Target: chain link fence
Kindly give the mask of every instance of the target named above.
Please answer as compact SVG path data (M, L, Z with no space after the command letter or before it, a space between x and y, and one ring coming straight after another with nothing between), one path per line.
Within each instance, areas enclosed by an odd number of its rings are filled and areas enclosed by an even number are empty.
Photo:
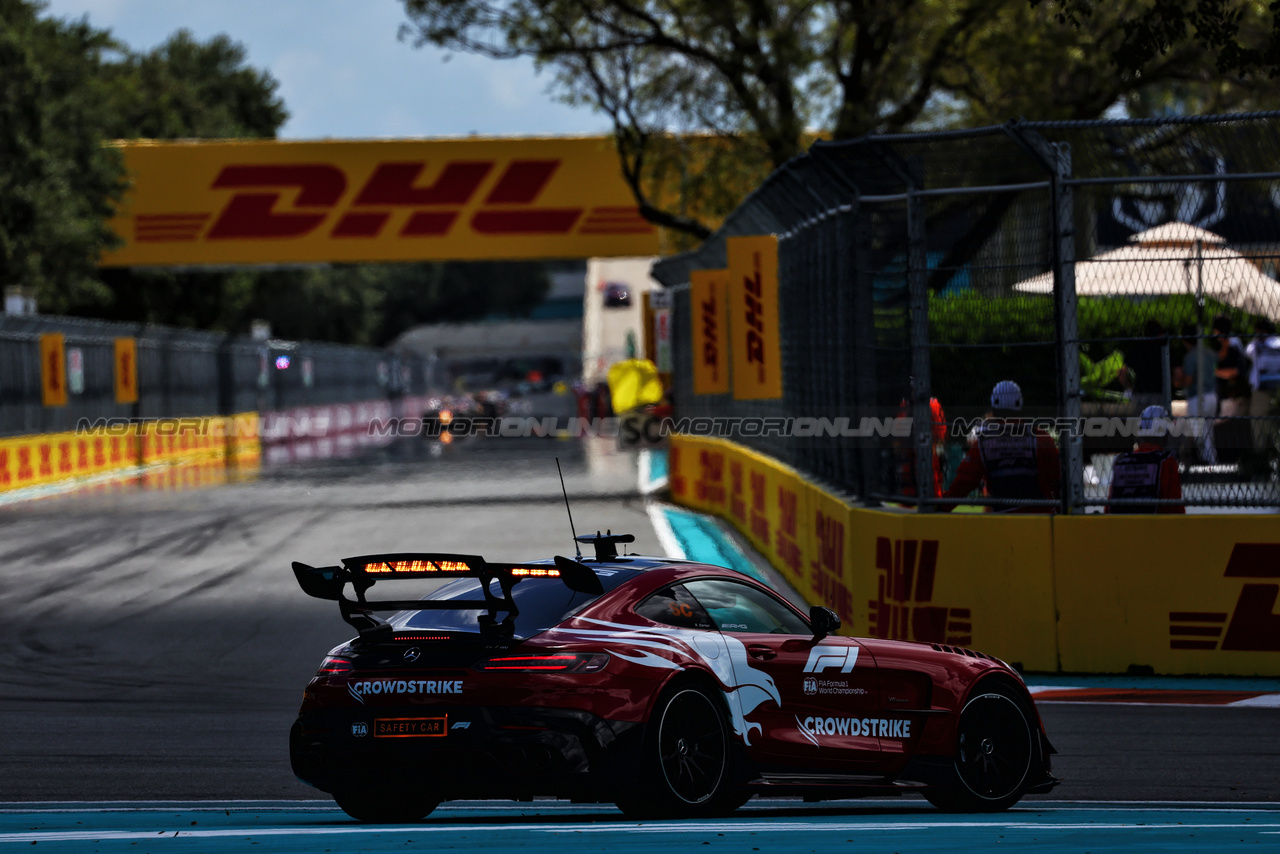
M82 419L184 417L274 410L393 397L425 391L425 364L378 349L308 342L266 340L190 330L48 316L0 315L0 437L74 430ZM48 332L64 335L68 403L64 406L43 406L40 337ZM115 339L136 339L138 404L116 403Z
M1280 506L1280 339L1273 334L1280 315L1280 117L1279 113L1181 119L1011 124L966 131L872 137L817 145L770 176L700 248L656 263L653 275L675 291L675 401L679 415L726 419L789 418L784 428L730 437L794 466L847 496L932 510L979 503L1007 510L1118 511L1140 502L1114 494L1113 461L1140 440L1140 413L1151 404L1166 409L1163 442L1176 458L1183 497L1157 499L1154 504L1217 507ZM778 235L783 397L763 402L693 393L689 271L726 267L726 237L770 233ZM992 410L992 389L1006 379L1019 385L1023 404L1012 433L1049 436L1052 448L1039 458L1040 495L1013 499L965 491L964 461ZM818 432L795 428L795 419L824 419Z

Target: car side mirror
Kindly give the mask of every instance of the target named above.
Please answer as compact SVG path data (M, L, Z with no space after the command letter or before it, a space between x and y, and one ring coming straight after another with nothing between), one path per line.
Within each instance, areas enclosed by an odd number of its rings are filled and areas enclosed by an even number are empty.
M832 609L821 606L812 606L810 610L810 621L814 634L814 639L819 640L838 630L841 625L840 617Z

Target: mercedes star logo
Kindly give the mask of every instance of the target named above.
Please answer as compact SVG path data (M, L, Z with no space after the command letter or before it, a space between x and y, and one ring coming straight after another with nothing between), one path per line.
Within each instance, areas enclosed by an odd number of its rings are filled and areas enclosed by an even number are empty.
M411 647L405 651L403 658L408 663L415 663L419 658L421 653L419 647Z

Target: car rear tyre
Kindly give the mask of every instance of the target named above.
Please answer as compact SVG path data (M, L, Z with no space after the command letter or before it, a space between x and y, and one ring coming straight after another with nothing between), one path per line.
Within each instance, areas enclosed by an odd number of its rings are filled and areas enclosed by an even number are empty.
M747 793L731 784L731 744L727 719L721 702L708 691L694 685L684 685L667 692L656 707L643 748L641 775L637 785L617 800L618 807L629 816L639 818L676 817L701 817L726 814L745 802Z
M955 762L956 783L948 787L924 790L926 798L939 809L961 812L994 812L1009 808L1023 797L1031 783L1033 769L1040 759L1040 748L1035 715L1025 699L1013 688L999 683L980 687L962 709L958 726Z
M431 813L441 803L439 798L420 792L361 790L357 791L334 792L334 798L338 806L351 817L357 820L370 823L406 823L417 822Z

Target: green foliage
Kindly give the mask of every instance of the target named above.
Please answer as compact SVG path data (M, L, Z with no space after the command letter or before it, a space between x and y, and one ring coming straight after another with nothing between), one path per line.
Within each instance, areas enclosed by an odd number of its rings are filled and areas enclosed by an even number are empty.
M114 46L107 35L82 23L65 23L38 19L39 5L23 0L0 0L0 285L19 284L34 290L44 311L59 311L74 302L100 300L107 296L95 273L98 252L115 245L116 237L106 225L112 202L123 190L123 166L117 152L103 145L101 129L109 118L104 55Z
M481 319L490 314L503 314L517 317L526 316L543 300L551 284L544 264L533 262L451 262L441 264L387 265L381 268L389 273L382 289L383 297L372 343L385 344L414 325L426 323L461 322Z
M598 110L613 121L623 172L645 217L659 225L703 238L743 197L722 192L742 183L734 171L743 165L759 173L753 184L806 148L813 134L838 139L946 126L999 123L1012 119L1091 119L1121 105L1133 112L1199 107L1224 111L1280 105L1279 89L1273 80L1226 80L1219 72L1212 43L1181 37L1127 65L1114 61L1158 9L1228 7L1226 0L1068 0L1055 5L1025 0L906 0L872 3L849 0L495 0L403 0L415 41L496 58L529 57L553 73L552 90L569 102ZM669 141L699 133L727 140L726 182L707 171L672 194L667 183L674 168L684 179L680 150ZM1243 39L1277 17L1252 0L1237 32ZM1064 27L1064 8L1088 7Z
M103 270L103 279L114 295L108 303L80 313L101 318L247 333L253 319L269 321L276 337L383 346L407 329L417 324L477 320L491 314L526 315L543 300L550 283L543 264L528 262L455 262L451 263L363 264L268 270L245 269L230 271Z
M148 54L135 54L83 20L72 22L40 17L45 4L31 0L0 0L0 285L18 284L33 289L43 312L96 315L127 306L137 312L126 319L150 318L176 324L221 315L239 290L258 288L244 283L246 274L168 274L147 278L119 271L103 277L95 266L101 252L119 242L106 223L125 188L122 158L106 141L124 137L272 137L288 115L274 92L277 84L269 75L243 66L244 49L223 35L201 44L182 30Z
M1029 406L1053 406L1057 398L1057 369L1053 304L1050 296L1022 295L992 299L967 292L953 296L930 295L929 332L932 349L931 376L934 393L950 411L954 407L984 408L991 388L1000 380L1010 379L1019 383ZM1200 313L1190 295L1171 295L1151 298L1078 297L1077 322L1081 351L1088 361L1082 367L1105 364L1132 344L1132 339L1144 337L1144 325L1155 319L1176 338L1183 328L1202 321L1206 329L1216 315L1224 314L1231 318L1235 329L1252 329L1254 315L1209 299ZM1096 393L1112 383L1116 371L1103 367L1096 378L1107 380L1091 390Z
M179 30L146 55L130 53L111 68L113 93L116 100L115 119L107 134L119 138L273 138L288 116L282 101L275 95L278 84L269 73L245 66L245 49L225 35L218 35L205 43L197 42L187 30Z
M223 34L203 43L181 29L149 53L135 53L84 21L66 22L41 17L45 5L35 0L0 0L0 283L35 287L41 311L135 322L245 332L254 318L269 321L279 337L381 345L416 323L478 319L490 313L527 314L546 294L549 279L540 263L339 265L307 268L174 271L95 268L99 253L118 240L105 224L124 187L123 162L108 140L126 138L273 138L288 116L271 75L245 65L245 49Z
M1277 77L1280 73L1280 4L1251 0L1146 0L1138 14L1131 15L1123 23L1120 39L1107 47L1106 55L1122 71L1140 71L1189 45L1209 54L1219 75L1247 78ZM1094 0L1055 0L1050 4L1057 20L1078 31L1088 29L1098 17L1106 14L1109 5ZM1032 6L1041 6L1045 0L1029 0Z

